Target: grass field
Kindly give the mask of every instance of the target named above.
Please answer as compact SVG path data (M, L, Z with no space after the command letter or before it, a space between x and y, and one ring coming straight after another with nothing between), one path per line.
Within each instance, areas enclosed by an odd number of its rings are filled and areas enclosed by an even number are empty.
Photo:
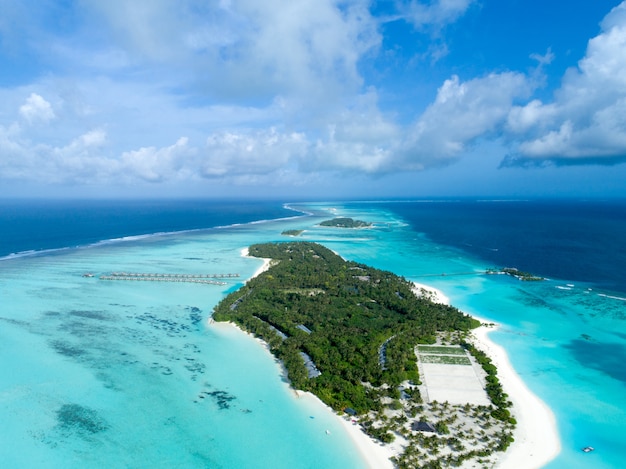
M436 346L422 345L418 345L418 349L421 354L438 355L459 355L466 356L466 351L462 348L458 346Z
M420 359L422 363L444 364L447 365L471 365L470 359L466 356L460 356L438 355L420 355Z

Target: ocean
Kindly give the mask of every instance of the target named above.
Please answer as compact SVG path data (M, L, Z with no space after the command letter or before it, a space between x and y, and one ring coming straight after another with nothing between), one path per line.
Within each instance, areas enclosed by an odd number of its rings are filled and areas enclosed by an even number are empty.
M458 200L301 203L180 200L176 201L0 201L0 420L0 461L3 467L73 467L358 468L367 466L332 416L299 400L286 383L280 366L258 342L237 330L207 325L213 307L229 292L239 287L261 265L259 260L241 257L241 249L253 243L284 240L283 229L303 229L302 240L320 242L344 256L441 289L459 309L503 324L490 338L504 347L521 378L556 414L563 451L547 468L620 468L626 455L624 407L626 343L626 203L594 201L482 201ZM98 278L112 272L188 274L238 273L220 285L171 282L106 281ZM319 221L343 215L374 222L372 229L347 230L319 227ZM483 274L489 267L515 267L549 279L543 282L521 282L511 277ZM583 446L594 446L594 453L582 453Z

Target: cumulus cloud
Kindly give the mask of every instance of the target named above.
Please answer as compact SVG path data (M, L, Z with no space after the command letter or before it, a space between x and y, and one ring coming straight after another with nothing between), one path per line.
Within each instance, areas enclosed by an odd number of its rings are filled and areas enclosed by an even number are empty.
M131 180L135 177L148 182L162 182L168 179L177 179L186 159L195 153L195 149L189 147L187 137L181 137L175 144L164 148L146 147L131 151L124 152L121 157L120 167L123 168L126 178Z
M56 146L40 143L34 143L24 138L19 129L12 126L7 129L0 126L0 175L5 179L32 181L43 183L95 183L103 181L119 170L117 162L102 155L102 148L106 143L106 133L100 129L94 129L73 139L63 146Z
M36 180L45 180L48 173L58 182L79 183L119 183L132 184L138 181L151 183L197 181L203 179L259 184L277 180L294 183L305 175L323 172L377 174L419 170L446 165L456 160L473 141L498 129L504 121L513 101L527 92L528 86L523 74L503 73L463 82L456 75L443 83L438 92L435 100L413 124L401 125L379 110L377 93L372 90L356 98L351 106L329 120L323 131L286 131L275 127L251 129L234 128L209 133L201 144L198 138L201 132L195 132L195 145L189 138L179 137L173 145L139 147L117 153L111 146L107 134L102 128L90 129L60 146L33 143L17 134L6 131L0 145L6 150L23 156L17 160L5 159L3 177L21 175ZM209 119L212 123L226 118L232 110L209 107L210 111L221 113ZM203 120L195 120L200 114L198 110L188 113L194 126L202 125ZM271 105L268 114L274 117L276 105ZM125 132L136 133L132 127ZM260 113L261 122L267 117Z
M376 173L386 167L392 155L392 148L401 136L401 128L386 116L380 112L378 104L378 97L374 89L355 98L351 106L345 109L328 119L323 131L318 134L308 136L309 144L309 150L304 158L299 158L299 167L303 172L332 171L344 171L370 173Z
M147 181L156 182L195 180L199 178L259 181L279 175L284 178L320 171L390 172L412 167L415 160L399 160L405 149L402 126L380 112L374 91L363 93L364 79L358 69L361 59L381 46L380 19L372 17L369 0L346 2L335 0L267 0L232 0L203 4L190 0L174 3L163 0L144 2L85 0L79 4L84 18L98 18L99 43L95 48L87 27L78 31L82 40L55 38L48 48L77 70L95 72L96 77L78 77L63 86L73 92L55 93L62 101L62 112L58 118L49 102L34 92L20 110L21 116L30 123L63 119L63 135L35 134L14 136L4 143L23 155L20 162L5 160L5 176L18 173L40 181L45 179L43 167L58 181L73 182ZM404 4L412 19L421 14L421 24L448 24L464 12L471 0L442 0L427 7L416 1ZM127 81L129 76L142 78L141 70L164 70L144 78L145 82ZM155 136L165 114L170 124ZM91 110L88 114L78 116L77 106ZM199 98L203 104L188 106Z
M342 91L360 86L362 80L356 65L363 55L380 44L381 38L377 31L377 22L370 14L367 0L346 3L333 0L269 0L262 2L254 0L236 0L199 4L193 1L173 2L164 1L139 2L87 0L87 4L105 18L119 47L133 54L136 61L147 61L182 66L195 75L186 79L198 82L205 92L224 101L250 98L271 100L280 94L306 100L310 104L331 104Z
M555 55L552 51L549 47L545 54L541 55L541 54L534 53L530 55L530 58L537 61L540 66L547 65L549 65L554 60L555 56Z
M300 133L281 133L274 128L247 133L221 132L209 136L202 151L202 158L198 160L200 174L206 178L219 178L227 176L239 176L244 174L257 175L265 175L296 164L298 159L303 158L307 151L308 143L305 136Z
M523 106L515 106L508 116L508 129L518 143L513 153L504 161L504 165L525 164L539 164L549 161L559 164L593 163L612 164L626 160L626 1L611 10L602 23L602 33L589 41L585 57L579 61L578 66L567 71L560 87L555 93L553 102L549 103L534 100Z
M418 119L410 131L399 153L402 168L416 170L448 164L460 156L477 138L488 137L501 128L515 100L527 97L532 89L525 74L506 72L462 82L457 75L447 79L439 89L435 100Z
M26 102L19 108L19 112L22 117L30 123L41 122L48 122L56 117L51 105L51 104L38 94L32 93L26 100Z
M140 2L85 0L78 3L108 24L103 47L70 48L62 36L51 50L75 61L91 73L32 84L17 91L0 88L0 108L0 178L69 184L227 182L242 184L295 183L327 172L372 175L424 170L453 164L481 140L500 140L513 150L505 164L552 161L562 163L617 162L626 154L626 1L604 18L601 34L589 41L585 57L563 77L561 86L550 102L532 98L537 79L555 58L551 50L530 56L539 63L536 73L500 72L464 79L454 75L442 82L426 110L409 118L395 116L377 96L389 97L390 89L367 88L361 61L382 46L379 18L372 18L369 1L309 0L234 0L217 2L167 1ZM471 0L405 0L394 3L418 30L437 30L459 19L475 2ZM54 106L42 96L55 96ZM438 55L447 53L443 44Z

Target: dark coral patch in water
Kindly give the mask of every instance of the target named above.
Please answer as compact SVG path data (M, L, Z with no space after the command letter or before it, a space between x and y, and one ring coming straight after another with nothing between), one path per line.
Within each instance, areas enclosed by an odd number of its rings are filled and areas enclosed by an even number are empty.
M101 311L74 310L69 312L69 315L77 317L99 320L111 320L111 316L105 312Z
M219 390L214 391L204 391L203 394L212 397L220 409L223 410L229 409L232 401L236 399L236 397L232 395L225 391Z
M191 307L190 309L189 307L189 317L191 321L191 323L195 326L199 325L202 321L202 312L199 308L195 307Z
M64 404L57 412L57 427L64 432L73 432L84 435L95 434L107 430L109 426L104 419L100 417L98 413L94 410L77 404Z
M76 346L64 341L59 340L55 340L50 343L51 347L58 353L65 356L72 357L77 357L82 356L86 353L84 349Z

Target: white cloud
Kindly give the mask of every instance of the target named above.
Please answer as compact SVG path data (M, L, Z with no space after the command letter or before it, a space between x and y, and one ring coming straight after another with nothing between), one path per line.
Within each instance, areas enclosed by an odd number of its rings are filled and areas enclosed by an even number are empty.
M304 135L300 133L281 133L273 129L245 133L221 132L209 136L202 151L202 156L196 163L200 174L206 178L215 178L246 175L265 175L281 169L295 166L297 160L303 158L307 151L308 144Z
M412 23L416 28L421 29L428 26L440 28L455 21L465 13L474 0L434 0L429 2L425 2L418 0L411 0L405 4L403 4L401 8L408 21Z
M514 107L509 115L508 128L520 142L514 155L509 157L505 164L551 161L567 164L582 162L587 163L591 162L606 163L623 161L626 157L626 1L611 10L602 23L602 33L589 41L585 57L579 61L578 66L567 71L562 81L561 87L556 91L553 102L547 104L534 100L524 106Z
M120 176L132 183L134 177L149 182L160 182L170 179L179 179L181 170L183 170L186 158L195 153L195 149L188 147L188 138L182 137L173 145L158 149L154 147L148 147L123 153L121 157L120 166L123 172Z
M360 86L362 80L356 65L363 55L381 43L376 20L370 15L367 1L363 0L347 3L330 0L269 0L262 2L247 0L200 4L189 0L175 3L161 0L138 2L88 0L87 4L108 22L113 39L132 59L125 55L127 61L160 63L190 72L184 79L201 84L206 93L225 102L249 98L272 100L277 96L290 96L314 105L332 104L343 91Z
M420 169L448 164L462 155L469 145L480 137L487 137L499 129L505 121L515 100L527 97L531 90L527 77L518 73L506 72L462 82L456 75L445 81L438 91L436 99L419 118L408 135L400 150L402 157L400 166L406 169Z
M18 176L33 180L75 183L120 183L131 185L137 182L183 182L204 179L262 184L277 180L297 182L296 174L303 176L320 172L377 174L417 170L445 165L455 160L475 139L498 128L504 120L513 100L525 92L527 85L522 74L503 73L463 82L457 76L445 81L432 105L410 126L402 126L379 110L376 91L372 90L354 99L351 107L342 111L327 123L324 132L283 130L265 124L277 120L277 110L284 104L280 100L265 110L212 106L194 109L178 109L175 102L160 99L154 102L139 95L140 89L101 81L82 90L83 99L92 101L100 97L93 115L112 119L107 124L108 131L114 130L117 134L111 138L101 127L81 132L79 138L70 138L69 143L56 146L29 141L24 135L6 133L5 145L28 157L19 161L4 161L3 177ZM120 133L164 142L182 128L192 131L194 139L177 137L174 144L154 145L119 151ZM164 114L172 128L162 135L155 136L152 129L161 127ZM221 124L230 129L207 132L200 129ZM250 123L257 123L257 129L243 127ZM142 105L142 109L135 116L135 109ZM122 123L115 122L120 115Z
M585 57L566 74L551 103L530 98L537 76L507 71L464 80L454 75L443 82L426 110L405 121L387 110L397 96L380 105L377 98L395 93L372 62L363 62L383 47L379 19L372 16L370 1L314 0L236 0L212 2L154 0L150 2L80 0L80 18L102 22L92 35L88 22L64 35L50 33L51 41L34 41L48 54L47 63L63 64L40 81L16 89L0 88L0 178L74 184L105 184L233 182L239 184L293 184L331 171L344 175L371 175L415 171L448 165L465 155L478 142L493 139L512 145L520 161L543 161L547 159L571 162L614 161L626 152L626 2L606 16L601 34L591 40ZM406 0L394 4L417 29L438 32L467 13L474 0ZM435 60L447 53L446 43L431 39L429 53ZM548 67L555 56L549 48L544 55L532 55L539 63L538 76ZM366 77L389 88L367 88ZM417 76L416 86L424 86Z
M548 49L544 55L534 53L530 55L530 58L537 61L540 66L547 65L549 65L554 60L555 56L555 55L549 47Z
M394 149L402 137L402 128L382 114L378 108L376 92L371 91L359 97L352 108L345 110L328 123L325 133L312 144L311 151L306 160L301 161L301 168L306 171L322 171L326 170L371 173L388 170L394 156Z
M25 103L19 108L20 115L30 123L34 123L38 121L44 122L48 122L56 117L51 105L51 104L38 94L32 93L27 99Z
M24 137L19 129L12 127L6 129L0 126L0 176L6 180L18 180L57 184L72 183L94 183L106 180L118 171L117 162L102 155L102 148L106 142L106 133L100 129L94 129L72 140L64 146L53 146L41 143L34 143Z

